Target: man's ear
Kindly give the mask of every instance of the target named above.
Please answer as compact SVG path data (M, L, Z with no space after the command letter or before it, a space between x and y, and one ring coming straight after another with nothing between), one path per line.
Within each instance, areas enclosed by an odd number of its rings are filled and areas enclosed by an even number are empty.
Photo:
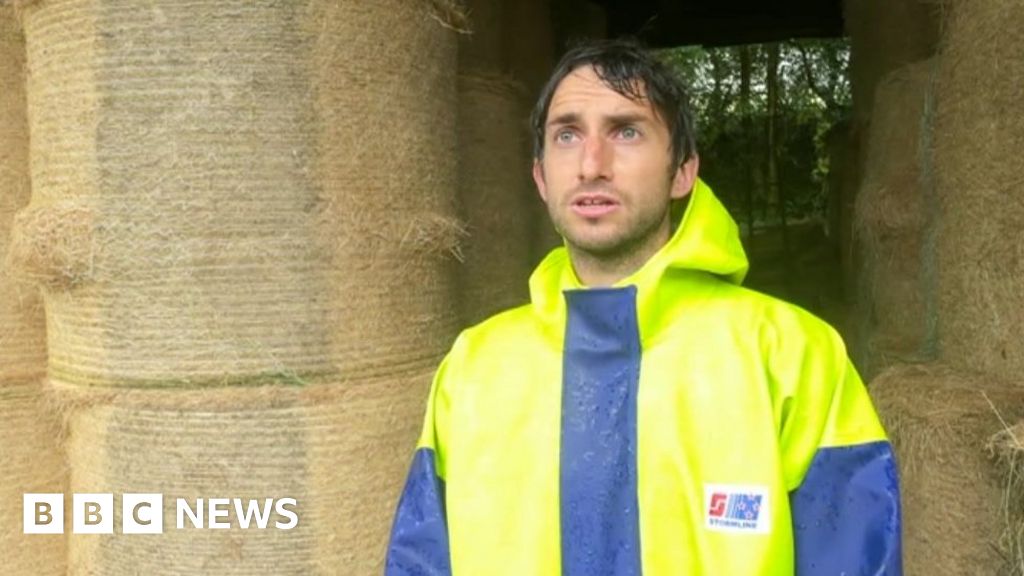
M697 178L699 166L699 157L695 154L689 159L680 165L673 177L673 179L670 196L673 199L681 199L688 195L691 191Z
M544 202L547 202L547 195L546 184L543 171L543 167L540 159L535 158L533 162L532 172L532 176L540 196Z

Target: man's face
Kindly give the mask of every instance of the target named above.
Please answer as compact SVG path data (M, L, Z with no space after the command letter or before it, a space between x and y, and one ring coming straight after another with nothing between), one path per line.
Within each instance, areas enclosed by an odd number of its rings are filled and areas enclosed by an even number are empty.
M618 93L603 83L591 67L582 67L569 74L558 86L552 98L545 124L544 159L534 162L533 177L556 228L565 237L570 249L598 259L615 259L632 256L649 257L668 241L670 233L669 208L671 199L684 197L689 192L696 177L697 163L696 157L678 167L672 166L669 129L646 99L634 101Z

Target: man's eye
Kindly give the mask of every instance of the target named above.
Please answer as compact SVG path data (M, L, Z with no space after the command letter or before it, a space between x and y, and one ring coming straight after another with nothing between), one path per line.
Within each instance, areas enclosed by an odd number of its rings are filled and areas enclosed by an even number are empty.
M620 132L621 137L625 139L634 139L640 136L639 132L636 128L627 126L621 129Z
M556 142L563 143L570 143L574 140L574 135L572 131L568 130L563 130L555 133L555 138Z

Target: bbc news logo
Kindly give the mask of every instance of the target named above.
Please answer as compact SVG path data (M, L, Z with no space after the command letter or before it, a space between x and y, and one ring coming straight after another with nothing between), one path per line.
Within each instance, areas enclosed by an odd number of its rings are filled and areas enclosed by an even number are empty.
M179 497L175 502L175 526L179 531L188 527L199 529L228 529L233 527L232 518L240 529L268 529L291 530L298 525L297 502L294 498L266 499L259 500L234 498L198 498L193 501ZM114 534L114 495L110 493L74 493L72 497L72 534ZM163 495L154 493L136 494L125 493L121 498L122 523L120 531L124 534L162 534L164 530ZM65 528L64 515L65 494L60 493L31 493L23 495L23 533L28 534L62 534Z

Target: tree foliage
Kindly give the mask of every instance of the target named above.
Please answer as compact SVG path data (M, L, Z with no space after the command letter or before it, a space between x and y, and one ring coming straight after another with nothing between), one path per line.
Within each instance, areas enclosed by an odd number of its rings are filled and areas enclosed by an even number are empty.
M776 45L754 45L707 49L699 47L682 47L664 50L661 56L674 67L689 89L697 126L702 175L713 185L739 219L768 223L777 221L783 216L770 190L767 180L769 158L773 155L777 162L778 184L784 189L785 214L790 219L820 216L825 208L824 184L828 169L824 138L827 131L850 112L849 45L844 39L826 40L795 40ZM771 116L768 87L770 55L778 49L775 116ZM774 122L774 150L768 150L768 122Z

